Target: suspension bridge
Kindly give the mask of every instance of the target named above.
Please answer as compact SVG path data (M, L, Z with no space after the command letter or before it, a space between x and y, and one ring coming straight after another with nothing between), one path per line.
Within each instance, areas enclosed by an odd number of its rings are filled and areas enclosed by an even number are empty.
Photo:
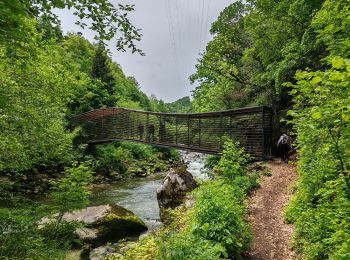
M166 147L170 147L187 150L211 154L221 154L225 140L229 139L239 142L244 148L246 152L256 159L264 159L270 155L272 134L272 112L270 108L266 107L255 107L216 112L183 114L175 113L167 113L140 111L131 109L112 107L114 108L104 108L95 110L72 117L72 125L82 127L85 138L84 142L91 144L97 144L114 142L119 141L130 141Z

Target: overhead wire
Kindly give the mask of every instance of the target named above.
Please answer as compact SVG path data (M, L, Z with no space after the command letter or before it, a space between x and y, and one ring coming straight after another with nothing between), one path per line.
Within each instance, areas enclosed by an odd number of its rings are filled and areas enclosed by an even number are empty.
M203 29L205 20L204 19L204 14L205 4L204 0L201 0L201 5L202 9L201 7L200 20L200 39L199 37L200 43L199 52L201 52L201 49L203 45ZM209 0L208 0L206 1L211 1Z
M167 16L168 24L169 31L171 44L173 51L173 55L176 73L179 82L181 82L180 72L179 68L179 64L178 53L175 39L174 32L174 24L172 18L171 9L171 5L169 0L166 0L165 3L166 10L165 11Z
M179 48L178 47L179 52L179 54L178 52L180 62L182 62L184 60L183 49L183 33L180 19L179 10L179 3L177 3L181 0L173 0L175 3L175 21L177 29L178 35L179 36L175 38L178 40L178 44ZM183 66L180 66L180 72L183 77L181 82L185 85L185 82Z
M209 0L207 0L207 6L206 19L206 23L205 21L206 26L205 33L209 33L211 28L211 23L210 25L209 17L211 6L211 1Z

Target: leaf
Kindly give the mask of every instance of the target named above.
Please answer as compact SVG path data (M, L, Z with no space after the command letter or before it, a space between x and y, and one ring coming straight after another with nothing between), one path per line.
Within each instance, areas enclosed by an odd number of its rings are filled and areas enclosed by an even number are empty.
M316 120L321 118L322 116L322 114L319 110L318 112L314 112L311 116L312 116L312 118Z
M311 81L312 84L317 84L321 82L322 82L322 78L319 76L315 76Z
M349 122L350 120L350 115L348 114L342 114L342 120L345 122Z
M335 58L332 60L332 66L337 69L339 69L343 67L344 63L344 59L343 59L339 57Z

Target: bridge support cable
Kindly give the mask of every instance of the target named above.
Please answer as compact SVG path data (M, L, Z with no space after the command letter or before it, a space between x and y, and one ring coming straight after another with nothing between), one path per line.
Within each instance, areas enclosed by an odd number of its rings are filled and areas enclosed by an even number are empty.
M131 141L155 145L189 150L212 154L221 154L225 140L230 139L241 144L247 152L253 157L257 159L263 159L269 156L271 152L272 124L272 112L270 108L264 107L254 107L225 111L204 113L182 114L150 112L134 110L122 108L108 108L100 109L81 114L72 118L72 126L81 126L85 133L86 138L85 142L91 144L107 143L117 141Z

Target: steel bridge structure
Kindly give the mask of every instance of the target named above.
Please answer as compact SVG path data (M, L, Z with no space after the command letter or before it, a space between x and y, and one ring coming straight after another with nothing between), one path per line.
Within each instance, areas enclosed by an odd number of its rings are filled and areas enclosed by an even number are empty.
M74 127L83 127L85 142L89 144L97 144L114 142L119 141L129 141L193 151L211 154L221 154L225 140L230 139L241 144L245 151L253 157L260 160L269 157L271 153L272 133L272 112L270 108L266 107L255 107L216 112L182 114L139 111L130 109L113 107L114 108L104 108L91 111L72 117L71 122Z

